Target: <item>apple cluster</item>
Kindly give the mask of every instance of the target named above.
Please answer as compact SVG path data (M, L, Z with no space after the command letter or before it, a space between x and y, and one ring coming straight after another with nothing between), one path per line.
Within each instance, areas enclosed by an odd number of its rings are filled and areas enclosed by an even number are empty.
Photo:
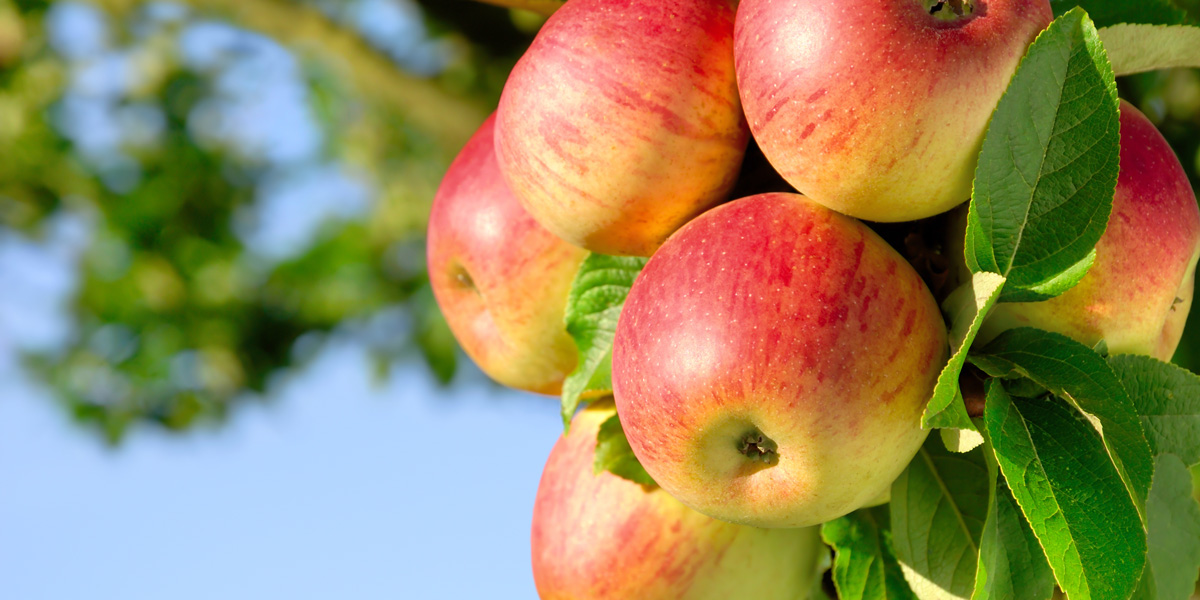
M964 210L944 216L969 199L976 163L991 116L1030 43L1053 20L1049 0L740 0L570 0L547 21L510 75L499 105L453 163L435 198L428 231L428 273L439 304L463 348L492 379L515 388L555 395L578 362L576 345L564 327L564 312L574 276L589 253L650 257L626 297L612 344L611 402L600 400L578 414L546 464L534 509L533 554L535 579L542 598L796 598L811 587L821 546L814 526L880 501L927 437L920 418L949 352L945 319L923 276L868 224L938 219L951 277L969 276L963 258ZM1098 245L1092 270L1068 293L1044 302L1003 304L986 323L981 339L1027 324L1121 351L1169 359L1182 336L1200 253L1200 211L1179 161L1149 119L1122 101L1120 172L1109 227ZM615 408L632 452L657 485L644 485L592 469L597 432ZM734 198L756 171L744 167L752 142L778 174L780 191Z

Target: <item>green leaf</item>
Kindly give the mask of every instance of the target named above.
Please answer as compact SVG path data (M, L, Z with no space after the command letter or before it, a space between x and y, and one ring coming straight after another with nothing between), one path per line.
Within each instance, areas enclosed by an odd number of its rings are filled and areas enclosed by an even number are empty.
M966 453L978 447L983 444L984 439L978 430L970 430L950 428L943 428L937 430L944 446L948 451L959 453Z
M1131 398L1136 412L1140 415L1149 444L1155 454L1173 453L1189 465L1200 463L1200 377L1178 366L1162 362L1150 357L1133 355L1119 355L1108 358L1109 364Z
M1026 327L1006 331L984 347L979 354L971 356L971 361L990 375L998 377L1024 376L1054 394L1073 403L1078 409L1096 418L1100 423L1104 443L1120 473L1132 493L1140 510L1148 493L1153 470L1153 456L1136 409L1121 382L1106 361L1092 349L1064 335Z
M996 272L1008 278L999 301L1035 301L1048 299L1070 288L1086 273L1094 248L1107 226L1116 184L1119 162L1119 110L1114 77L1092 22L1083 11L1075 9L1060 17L1034 41L993 116L981 153L968 214L965 258L972 272Z
M1011 299L1005 298L1004 301L1013 302L1023 302L1043 300L1059 296L1076 285L1088 272L1095 262L1096 252L1094 247L1083 259L1052 276L1048 280L1032 284L1028 287L1012 295Z
M1134 25L1124 24L1107 27L1098 31L1116 75L1121 76L1155 70L1184 67L1200 67L1200 28L1190 26Z
M584 393L588 391L607 391L611 389L611 351L618 318L630 288L648 259L637 257L616 257L592 253L582 263L570 290L565 316L566 329L573 339L578 349L577 368L564 380L561 399L564 428L568 427Z
M1185 23L1187 19L1186 13L1168 0L1051 0L1051 4L1056 16L1063 14L1077 6L1084 8L1099 28L1122 23L1143 23L1161 25L1175 25Z
M922 426L926 428L951 428L969 430L975 429L965 409L959 384L959 378L970 348L983 322L999 297L1005 283L1004 277L994 273L977 272L972 274L971 281L953 292L943 304L943 308L949 315L952 325L949 334L952 356L940 374L931 399L927 405L922 418Z
M888 531L889 521L887 506L860 510L822 525L821 533L824 541L834 548L833 580L840 600L916 600L915 596L906 583L899 564L896 559Z
M1045 552L1058 583L1072 600L1129 598L1137 585L1146 557L1146 536L1136 508L1094 427L1080 413L1062 401L1049 396L1039 399L1010 398L999 380L988 380L984 423L1001 472Z
M647 473L634 454L625 435L617 414L613 414L601 424L597 436L597 440L595 448L594 472L598 474L607 471L626 479L642 485L652 486L656 485L651 476Z
M1192 595L1200 568L1200 506L1192 495L1192 480L1186 465L1175 455L1163 454L1156 459L1153 483L1147 503L1148 522L1148 556L1142 580L1133 598L1151 600L1186 600Z
M992 454L988 461L989 493L988 512L981 538L974 590L970 600L1047 600L1052 597L1055 586L1054 576L1039 542L1016 502L1006 481L1000 476Z
M969 598L973 589L980 537L988 506L988 473L981 448L963 454L948 451L940 441L930 436L906 469L893 483L889 507L894 550L907 582L920 598Z
M1025 398L1037 398L1050 392L1047 389L1033 380L1021 377L1022 378L1009 379L1004 382L1006 391L1013 396Z

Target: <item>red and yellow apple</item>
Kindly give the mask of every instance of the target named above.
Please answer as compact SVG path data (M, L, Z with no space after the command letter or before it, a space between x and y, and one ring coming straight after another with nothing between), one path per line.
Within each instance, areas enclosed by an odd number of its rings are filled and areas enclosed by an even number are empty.
M602 254L649 256L678 226L726 198L737 177L749 136L738 97L733 67L733 0L570 0L548 20L510 74L498 107L496 142L500 164L510 187L534 218L564 240Z
M912 221L944 212L969 199L978 154L991 116L1030 42L1053 20L1049 0L964 0L965 14L957 14L955 3L935 0L872 0L851 2L820 0L742 0L738 9L735 38L736 74L750 129L769 160L794 188L825 206L854 217L881 222Z
M741 199L711 210L682 228L651 258L630 291L618 323L613 350L612 376L617 407L633 451L656 482L687 506L720 520L765 527L801 527L835 519L879 498L917 452L928 432L920 427L920 418L949 350L942 314L922 280L904 259L866 226L796 194L765 194Z
M556 238L527 214L505 184L494 156L494 115L483 124L449 168L436 195L430 217L427 242L428 271L434 295L454 335L470 357L493 379L510 387L547 394L558 394L564 377L574 369L578 352L564 325L563 317L572 280L586 252Z
M816 577L818 557L823 550L816 528L792 530L766 530L718 521L687 508L659 488L645 487L607 472L592 473L598 427L614 413L611 402L591 406L575 416L569 433L557 442L546 465L536 497L532 533L533 573L541 600L724 600L740 598L791 600L807 597Z
M1192 302L1197 261L1200 257L1200 207L1184 170L1168 142L1141 112L1123 100L1120 105L1120 172L1107 229L1097 245L1094 265L1078 284L1060 296L1043 302L997 304L981 330L978 340L984 343L1008 328L1030 326L1061 333L1092 347L1103 339L1112 353L1142 354L1169 361L1178 347ZM959 218L948 247L961 272L967 271L961 250L965 219Z

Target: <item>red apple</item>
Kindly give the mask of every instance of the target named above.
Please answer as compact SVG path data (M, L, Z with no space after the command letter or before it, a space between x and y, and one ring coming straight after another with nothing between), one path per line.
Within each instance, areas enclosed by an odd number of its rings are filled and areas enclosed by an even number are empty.
M733 0L570 0L548 20L508 78L498 107L497 150L505 177L521 202L538 221L564 240L603 254L649 256L678 226L726 198L736 179L749 136L738 98L733 67Z
M563 317L571 282L586 252L556 238L527 214L505 185L494 156L494 115L482 125L450 167L436 195L429 222L427 246L428 271L433 291L450 327L462 347L487 375L507 386L542 393L557 394L566 375L574 369L578 352L564 325Z
M610 402L577 413L568 434L557 442L545 467L535 502L532 534L533 574L541 600L588 600L726 600L742 598L790 600L806 597L813 585L821 544L816 529L766 530L713 520L684 506L659 488L645 487L606 472L592 474L597 428L614 413Z
M988 122L1030 42L1053 20L1048 0L964 0L968 15L957 15L952 3L935 0L871 0L850 2L823 0L742 0L737 14L735 56L739 88L751 130L769 160L796 189L821 204L853 217L884 222L912 221L946 211L969 199L976 163Z
M633 450L651 476L682 503L714 518L763 527L804 527L837 518L880 497L915 454L928 433L920 427L920 417L949 351L943 318L927 287L906 261L865 225L795 194L765 194L738 200L712 210L683 227L652 257L632 287L619 320L613 350L612 374L617 407Z
M1120 106L1121 151L1119 176L1108 228L1096 246L1096 261L1080 283L1059 297L1037 303L1004 303L996 306L981 331L979 341L987 341L1009 328L1030 326L1061 333L1091 346L1103 339L1113 354L1128 353L1147 355L1169 361L1178 347L1192 302L1197 261L1200 257L1200 209L1183 167L1166 140L1141 112L1123 100ZM965 220L961 219L949 246L962 272L966 270L962 249Z

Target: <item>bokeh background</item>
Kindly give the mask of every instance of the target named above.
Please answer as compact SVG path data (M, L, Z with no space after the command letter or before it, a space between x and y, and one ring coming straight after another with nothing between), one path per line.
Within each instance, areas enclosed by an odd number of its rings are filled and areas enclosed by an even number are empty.
M16 600L99 598L534 598L528 555L529 514L542 464L561 428L555 399L507 391L489 382L460 354L432 299L424 270L424 226L440 177L459 148L494 106L507 73L542 21L537 15L464 0L286 0L70 1L0 0L0 598ZM1200 71L1176 70L1122 79L1120 91L1158 123L1200 185ZM1200 372L1200 310L1194 312L1176 362ZM1200 0L1187 0L1193 17L1200 16Z

